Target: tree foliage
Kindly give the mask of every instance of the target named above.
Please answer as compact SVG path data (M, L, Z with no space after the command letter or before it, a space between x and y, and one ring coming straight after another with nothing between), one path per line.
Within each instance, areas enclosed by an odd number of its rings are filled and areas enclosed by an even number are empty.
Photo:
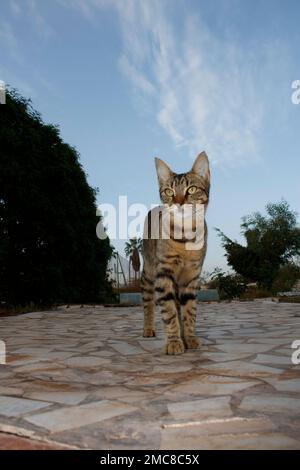
M241 231L246 241L246 246L243 246L237 242L230 239L224 233L217 229L225 249L228 263L237 273L243 276L248 280L258 282L258 284L265 288L270 289L274 280L276 277L281 266L286 264L293 259L293 257L300 253L300 229L297 223L297 214L291 210L287 202L283 200L278 203L271 203L266 206L266 217L258 212L242 218Z
M215 269L211 274L211 276L209 284L209 288L217 288L221 300L229 300L238 298L245 292L247 287L243 278L243 277L235 273L226 273L219 268L215 268Z
M291 262L281 266L273 282L272 287L272 292L276 293L280 292L284 292L291 291L296 283L300 278L300 267L295 264L296 263Z
M107 262L111 254L109 239L102 241L96 238L95 228L97 224L95 198L96 192L88 184L76 150L62 140L57 127L45 124L38 113L33 110L29 101L21 97L13 90L7 93L7 104L0 107L0 274L0 300L14 304L22 304L30 302L45 304L56 302L75 302L100 301L105 295L107 287L106 272Z
M132 256L133 253L136 248L140 254L142 251L142 239L140 238L134 237L130 239L125 243L125 247L124 249L126 257L128 257Z

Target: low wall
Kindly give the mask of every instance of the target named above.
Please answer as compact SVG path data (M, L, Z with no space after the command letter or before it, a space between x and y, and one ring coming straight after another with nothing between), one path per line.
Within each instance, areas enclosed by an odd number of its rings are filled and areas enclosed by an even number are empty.
M125 305L141 305L142 303L142 295L139 291L134 293L120 293L120 304ZM205 289L198 291L197 298L198 301L219 301L219 297L218 292L216 289Z

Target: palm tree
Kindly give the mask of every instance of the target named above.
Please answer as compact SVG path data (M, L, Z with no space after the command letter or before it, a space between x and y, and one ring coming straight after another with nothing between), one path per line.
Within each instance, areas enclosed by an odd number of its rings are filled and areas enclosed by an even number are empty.
M137 249L139 253L142 253L142 239L140 238L135 237L130 239L129 240L129 241L125 243L125 247L124 249L126 257L131 257L135 248Z
M137 277L137 272L139 272L140 268L140 264L139 255L142 251L142 239L140 238L134 237L129 240L129 241L125 243L125 249L124 249L126 257L129 257L129 280L130 278L130 265L131 263L133 267L135 272L135 281Z

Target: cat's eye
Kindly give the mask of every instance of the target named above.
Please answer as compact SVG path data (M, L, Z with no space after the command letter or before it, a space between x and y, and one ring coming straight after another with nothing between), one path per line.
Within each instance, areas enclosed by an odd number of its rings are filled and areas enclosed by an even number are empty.
M166 190L165 188L165 193L168 197L172 197L174 195L174 191L172 189L168 188Z
M189 195L190 193L191 195L195 193L197 191L197 187L195 186L190 186L187 191Z

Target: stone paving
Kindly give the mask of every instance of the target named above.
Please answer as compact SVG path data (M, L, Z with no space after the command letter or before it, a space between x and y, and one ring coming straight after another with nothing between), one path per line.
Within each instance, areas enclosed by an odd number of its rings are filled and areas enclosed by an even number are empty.
M33 448L68 446L79 448L104 449L262 449L300 449L300 365L292 365L292 342L300 338L300 309L298 304L286 304L263 301L254 302L204 303L198 305L198 334L202 339L201 350L185 352L182 356L166 356L162 353L163 337L161 322L157 318L157 338L142 338L142 307L110 308L101 306L60 308L54 311L33 313L12 317L0 317L0 340L6 341L7 365L0 365L0 434L0 448L7 448L16 436L31 440Z

